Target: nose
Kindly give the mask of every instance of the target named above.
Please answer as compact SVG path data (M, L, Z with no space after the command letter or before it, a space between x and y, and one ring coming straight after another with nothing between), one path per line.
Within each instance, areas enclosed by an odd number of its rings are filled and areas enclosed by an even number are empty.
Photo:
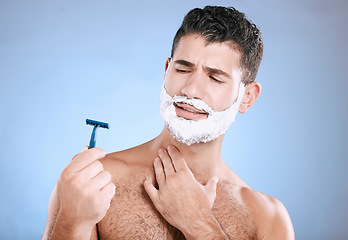
M186 83L183 89L182 90L182 94L190 98L194 98L202 100L205 96L206 92L206 83L204 79L204 76L197 71L195 71L191 74L190 78L188 78Z

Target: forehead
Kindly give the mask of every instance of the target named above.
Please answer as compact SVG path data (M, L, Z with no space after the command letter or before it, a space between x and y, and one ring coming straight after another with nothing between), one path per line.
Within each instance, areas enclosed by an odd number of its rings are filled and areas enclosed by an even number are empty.
M184 36L180 39L176 48L173 56L173 60L186 60L191 62L196 65L202 64L206 66L211 67L218 68L228 72L235 70L240 68L241 53L237 48L233 47L232 43L207 43L204 37L199 34L190 34Z

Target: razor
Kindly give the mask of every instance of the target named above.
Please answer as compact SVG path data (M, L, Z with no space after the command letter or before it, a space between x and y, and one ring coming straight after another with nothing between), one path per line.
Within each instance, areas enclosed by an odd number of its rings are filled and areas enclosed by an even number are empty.
M86 119L86 124L94 126L91 136L90 142L89 145L89 149L94 148L96 145L96 131L98 127L109 129L109 124L107 123L102 122L89 119Z

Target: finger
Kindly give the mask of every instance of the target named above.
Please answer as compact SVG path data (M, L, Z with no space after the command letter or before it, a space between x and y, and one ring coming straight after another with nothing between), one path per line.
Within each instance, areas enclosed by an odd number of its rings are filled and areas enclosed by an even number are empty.
M100 161L96 160L89 165L83 169L78 172L82 175L83 175L83 177L87 179L91 179L98 175L100 173L104 170L103 164Z
M70 163L70 167L71 171L76 172L77 172L91 164L92 162L105 156L105 151L99 148L92 148L81 153Z
M77 153L79 154L74 155L72 159L70 160L72 161L81 153Z
M111 201L111 200L115 194L116 188L115 184L113 182L109 182L108 184L103 187L100 191L100 194L101 192L103 198L108 199Z
M88 150L88 146L85 146L83 150L81 151L83 152L87 150ZM71 160L72 161L81 153L79 153L75 155L74 156Z
M189 170L189 169L185 160L182 155L177 148L173 146L169 146L168 148L168 152L172 160L172 163L174 167L176 172L185 170Z
M209 179L205 186L204 185L205 190L206 190L210 205L210 208L212 208L214 204L216 197L216 191L218 180L219 180L218 177L214 177L210 179Z
M156 179L157 182L159 187L160 187L164 184L165 180L165 176L163 168L163 166L160 159L158 158L156 158L154 162L154 167L155 171Z
M93 188L100 190L104 188L110 181L111 183L111 174L107 171L103 171L101 172L93 178L92 177L92 182Z
M172 162L172 161L168 154L166 150L162 149L160 149L159 152L159 156L161 159L166 178L170 177L169 176L174 174L175 172Z
M158 191L154 186L152 183L152 178L150 177L146 177L145 181L144 182L144 186L145 190L150 198L154 205L156 206L157 201L156 201L157 199Z
M217 184L219 180L219 178L215 176L216 177L213 177L209 179L204 187L209 194L215 194L216 196L216 192Z

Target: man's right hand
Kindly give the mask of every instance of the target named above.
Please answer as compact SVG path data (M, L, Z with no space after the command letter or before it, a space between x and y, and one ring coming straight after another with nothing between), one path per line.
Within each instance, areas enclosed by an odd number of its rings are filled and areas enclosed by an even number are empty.
M105 151L98 148L89 149L85 148L84 151L74 157L66 168L62 172L58 180L57 187L57 191L60 207L58 217L60 222L65 222L65 225L70 224L76 228L75 231L92 229L105 215L110 206L111 200L115 193L115 186L111 180L111 174L103 169L103 165L98 159L105 157Z

